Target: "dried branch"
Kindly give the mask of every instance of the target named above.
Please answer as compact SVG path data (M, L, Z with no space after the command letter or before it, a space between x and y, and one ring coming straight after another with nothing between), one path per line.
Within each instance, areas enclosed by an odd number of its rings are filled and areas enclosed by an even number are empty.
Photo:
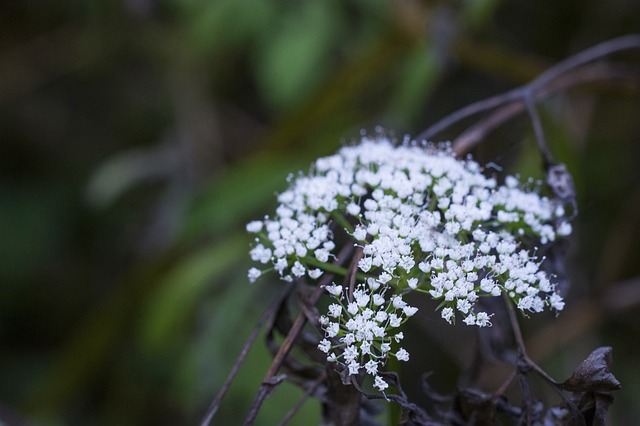
M518 348L517 372L520 377L520 382L526 410L524 414L527 426L532 423L532 402L527 375L529 371L533 371L545 381L562 399L572 412L574 424L584 425L585 421L583 416L578 408L574 403L563 391L560 383L552 378L527 355L524 341L514 307L506 296L504 298L509 316L510 321Z
M283 300L287 298L293 289L294 284L290 282L281 292L278 296L265 310L261 316L257 324L247 339L227 378L222 387L208 408L207 411L200 424L202 426L208 426L215 415L232 382L235 378L249 351L259 334L261 328L268 318L273 315L274 311L281 304Z
M570 74L562 76L552 81L534 94L537 103L558 93L579 85L597 82L614 82L618 84L625 84L640 81L640 69L622 65L606 63L597 63L588 65L576 70ZM487 134L524 110L526 106L520 99L503 106L488 116L480 120L459 134L452 142L453 151L460 156L468 152L482 141Z
M370 400L383 399L388 401L392 401L402 408L405 417L400 424L409 425L432 426L439 426L442 424L433 420L422 408L415 404L410 402L400 383L398 375L394 372L381 372L380 375L383 376L390 385L396 388L398 394L369 394L363 389L355 379L351 378L351 384L365 397Z
M308 399L311 395L315 393L318 388L326 379L326 375L323 371L319 376L310 386L308 386L303 396L294 407L292 407L279 424L279 426L283 426L287 424L291 419L295 415Z
M304 312L300 312L292 326L277 354L275 356L264 378L256 396L245 419L245 424L249 425L253 424L261 406L268 395L268 393L274 386L273 379L280 368L298 336L307 321ZM325 274L321 279L309 300L309 304L316 304L321 295L324 293L324 286L328 285L333 278L333 274ZM348 244L340 251L334 263L337 265L342 265L350 255L354 247Z
M456 111L440 120L418 135L416 140L429 140L439 133L462 120L477 114L500 107L509 108L501 111L499 115L494 115L485 125L494 128L526 107L531 117L539 147L547 164L553 163L547 148L538 115L533 104L539 100L540 93L549 93L554 81L568 76L570 72L579 74L581 67L593 61L623 50L640 48L640 35L634 34L613 39L599 44L576 54L558 63L527 84L498 95L473 103ZM473 143L457 141L454 145L454 150L459 154L465 152ZM474 133L484 135L488 131L476 128ZM518 107L512 106L519 103ZM578 78L575 84L579 84ZM574 75L569 78L574 79Z

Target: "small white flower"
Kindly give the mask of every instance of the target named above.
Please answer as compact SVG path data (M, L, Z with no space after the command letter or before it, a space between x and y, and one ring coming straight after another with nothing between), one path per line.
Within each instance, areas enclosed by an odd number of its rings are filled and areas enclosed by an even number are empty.
M352 202L347 205L346 209L349 214L353 216L357 216L360 212L361 210L359 205L355 203Z
M362 271L366 273L367 272L371 269L372 263L372 262L371 258L368 258L364 257L358 262L358 266Z
M387 382L382 379L381 377L376 375L374 381L374 387L378 388L380 391L384 391L388 386Z
M275 262L274 267L281 275L285 269L287 268L288 264L287 260L283 258L280 258Z
M314 254L316 258L319 262L325 263L328 261L329 257L329 253L330 252L325 249L318 249L314 251Z
M356 359L359 355L359 353L356 347L352 346L347 346L347 348L345 348L344 355L345 359L350 362L351 361Z
M367 199L364 203L364 208L369 211L374 211L378 209L378 203L375 201L371 199Z
M464 324L471 325L475 325L476 323L476 319L474 315L472 314L470 314L462 321L466 323Z
M355 361L351 361L348 365L349 373L349 375L354 375L358 374L359 370L361 367L359 363Z
M313 279L317 279L321 276L323 275L323 271L321 269L315 268L317 269L309 270L308 273L309 277Z
M402 308L402 309L405 316L410 317L414 315L418 310L418 308L409 306L406 306Z
M258 269L254 267L253 267L249 269L248 274L249 281L252 283L254 282L261 276L262 272Z
M567 236L571 234L572 232L572 226L570 223L566 222L562 222L558 227L556 231L557 234L561 236Z
M395 314L392 313L391 315L390 313L388 318L389 320L389 325L392 327L398 327L401 325L401 321L402 319Z
M508 175L510 176L506 176L505 181L505 185L509 188L514 188L518 186L518 181L515 177Z
M318 345L318 349L325 353L328 353L331 347L331 343L329 340L325 339L322 339Z
M371 359L364 366L367 373L368 374L373 375L377 375L378 369L378 362Z
M396 295L391 298L391 302L394 308L398 309L402 309L406 306L407 306L406 302L403 301L401 296L400 295Z
M415 290L417 288L418 280L418 279L414 277L407 280L408 286L410 288Z
M342 306L337 304L330 304L328 308L328 315L332 317L337 318L341 316L342 310Z
M373 295L373 303L375 306L379 306L383 304L385 302L385 298L381 295L377 293Z
M246 227L247 232L252 233L257 233L261 231L263 227L263 222L261 221L252 221L247 224Z
M442 309L441 313L441 317L445 320L450 323L452 322L451 318L452 318L454 314L453 309L449 307L446 307Z
M379 323L385 322L387 320L388 316L388 314L384 311L378 311L375 316L375 320Z
M409 361L409 354L404 348L400 348L396 353L395 355L398 360L401 361Z
M330 323L326 326L325 330L327 337L333 338L334 337L338 334L339 330L339 324L337 323Z
M301 277L305 274L306 270L305 268L300 262L296 261L292 269L292 272L295 277Z
M476 315L476 325L481 326L479 327L491 326L490 317L486 312L478 312Z
M368 278L367 281L367 285L369 286L370 290L374 292L377 291L381 284L375 279L373 278Z
M331 285L327 285L325 288L330 294L337 297L338 296L342 294L343 287L341 285L337 285L333 284Z
M367 233L366 228L365 228L361 226L357 226L354 230L353 235L354 238L359 241L363 241L366 240Z
M552 307L556 310L559 311L563 310L565 304L562 297L556 293L553 293L549 298L549 302Z
M471 307L471 303L468 300L464 299L459 299L457 300L456 309L465 314L468 313Z

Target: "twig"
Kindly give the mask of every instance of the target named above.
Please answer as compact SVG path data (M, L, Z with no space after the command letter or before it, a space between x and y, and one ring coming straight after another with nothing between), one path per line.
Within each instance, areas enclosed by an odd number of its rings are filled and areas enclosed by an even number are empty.
M355 289L355 285L358 266L359 261L363 258L363 250L361 246L357 246L347 273L344 279L344 286L349 289L348 294L351 301L353 298L353 293Z
M530 388L527 376L527 371L530 367L528 361L529 361L526 355L526 351L522 334L514 308L506 294L502 294L506 305L507 311L514 335L518 350L517 370L520 380L520 384L523 394L523 399L525 406L524 414L527 426L531 426L531 399Z
M504 394L509 386L513 381L516 378L517 374L516 370L514 369L507 378L493 394L492 399L492 403L495 405L499 397Z
M601 81L613 81L617 83L624 83L630 80L640 81L640 69L606 63L598 63L584 66L567 75L557 78L535 93L535 101L538 102L546 99L557 93L579 85ZM469 151L479 143L491 131L523 111L526 107L522 101L514 101L498 109L487 117L479 121L458 135L452 142L452 150L459 156Z
M479 113L515 103L525 103L537 100L538 93L543 90L555 80L565 75L569 72L597 59L607 56L620 51L636 48L640 48L640 35L634 34L613 39L597 45L576 54L550 68L529 83L506 92L471 104L456 111L440 120L418 135L416 140L428 140L437 134L466 118L470 117ZM538 138L539 145L544 145L544 138ZM540 128L535 132L538 136Z
M584 50L558 63L550 68L530 83L531 87L536 91L548 83L564 74L570 70L598 59L620 51L637 48L640 48L640 34L632 34L615 38L601 43Z
M543 157L545 169L554 162L553 161L551 154L547 146L541 120L536 108L533 91L531 89L523 91L523 95L524 103L531 120L538 147Z
M290 295L295 283L289 283L279 295L265 310L244 345L223 386L210 405L200 424L202 426L208 426L215 415L230 386L238 372L240 367L246 358L251 347L255 341L263 325L269 316L273 314L274 309L281 304L284 299Z
M415 140L430 140L432 137L462 120L482 112L490 110L507 104L519 100L521 96L520 92L520 88L516 88L502 94L493 96L483 100L472 103L460 109L440 120L418 135Z
M268 393L274 386L273 379L292 347L299 334L306 323L307 319L304 312L300 312L272 362L264 378L256 396L245 419L245 425L252 425L257 415L262 404L268 395ZM317 287L310 297L309 303L315 305L320 297L324 292L324 286L328 285L333 278L333 274L326 274L321 279ZM346 244L336 258L335 264L342 264L353 250L353 246Z
M351 384L365 397L370 400L383 399L394 402L405 411L410 418L412 422L407 424L414 424L424 426L434 426L440 424L433 421L423 409L414 403L409 402L408 398L401 385L398 375L394 372L381 372L380 375L386 378L388 383L392 386L395 387L398 394L387 394L383 393L379 394L368 394L352 376L350 379Z
M319 376L306 390L303 396L294 407L292 407L279 424L279 426L283 426L287 424L291 419L299 410L307 400L316 390L322 383L326 378L326 373L322 372Z
M262 404L268 395L270 390L274 387L273 379L280 368L299 334L308 320L302 311L296 319L277 353L274 358L264 378L245 420L245 425L252 425ZM310 303L315 304L320 295L326 290L320 284L315 290L311 297ZM322 285L326 285L334 277L329 274L324 276L322 281L328 281Z
M523 398L526 404L526 417L527 425L531 425L531 399L528 380L526 379L526 375L529 370L533 371L541 377L562 399L570 409L574 417L580 424L584 424L584 418L579 410L571 399L566 396L563 390L558 386L561 384L552 378L527 355L524 340L522 334L514 308L508 298L504 294L504 299L507 306L507 310L518 349L518 360L517 371L520 376L521 387L523 391Z

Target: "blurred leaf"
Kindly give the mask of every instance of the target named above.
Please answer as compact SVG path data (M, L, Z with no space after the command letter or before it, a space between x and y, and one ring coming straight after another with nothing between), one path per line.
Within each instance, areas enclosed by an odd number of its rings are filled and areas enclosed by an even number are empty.
M187 240L197 239L207 235L215 235L231 228L239 226L245 221L250 220L252 214L274 200L274 189L279 188L285 189L286 185L285 179L287 175L298 170L302 167L307 168L311 161L302 158L285 155L261 154L255 155L236 165L221 172L214 180L195 200L192 207L183 220L183 238Z
M43 187L6 186L2 185L0 189L0 256L3 266L0 270L0 275L5 290L21 283L23 279L31 277L40 266L44 266L48 256L54 253L57 245L65 238L67 219L62 211L68 199L56 188L50 188L46 192ZM5 298L1 302L8 302Z
M241 47L247 43L251 38L264 30L275 14L277 3L272 1L254 0L230 0L202 1L194 0L182 5L186 10L186 24L187 38L184 45L193 50L196 56L205 53L209 55L222 49L231 49Z
M484 27L488 24L495 13L495 11L500 4L502 0L465 0L461 18L467 26L475 29L479 29Z
M86 190L86 197L91 205L98 208L103 208L108 206L127 191L147 180L159 178L169 173L177 154L175 147L168 145L157 145L147 149L141 149L129 150L118 154L102 163L96 170L90 178Z
M306 97L317 85L331 67L329 53L344 32L344 25L335 3L329 1L305 2L285 11L278 25L265 34L265 39L258 44L256 77L267 102L277 111L285 110Z
M144 348L150 353L161 351L176 336L181 332L186 319L194 314L198 305L206 293L212 290L212 284L225 272L242 258L247 249L247 238L241 234L234 234L212 246L206 247L198 252L187 255L185 259L168 272L159 284L155 293L150 295L140 321L141 342Z
M439 64L435 52L429 44L419 43L413 51L407 55L400 74L397 78L397 86L389 102L387 115L391 117L390 121L400 128L406 128L417 119L428 99L431 91L439 77Z

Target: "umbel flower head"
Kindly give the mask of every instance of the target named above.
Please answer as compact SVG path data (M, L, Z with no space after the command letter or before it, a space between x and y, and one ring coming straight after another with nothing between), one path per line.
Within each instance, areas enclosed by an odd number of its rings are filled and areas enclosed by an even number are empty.
M571 225L563 219L564 210L550 199L523 188L515 177L507 176L502 186L494 178L485 176L476 162L456 159L450 150L434 146L396 145L384 137L364 137L359 144L342 148L337 154L316 160L308 174L292 178L290 187L278 196L277 215L247 224L247 230L257 235L250 257L265 267L249 269L249 278L253 283L265 270L274 269L285 282L305 277L315 281L328 271L337 272L331 263L336 247L335 238L348 238L363 251L358 264L359 282L353 294L335 283L325 288L334 301L320 321L326 335L319 345L331 362L341 363L352 375L365 372L373 377L375 386L382 391L388 386L377 372L390 355L407 362L409 354L397 345L404 338L399 326L418 311L403 300L404 294L414 291L439 301L440 316L451 324L459 317L467 325L490 326L492 314L475 308L480 297L506 295L523 313L539 312L548 307L560 311L564 303L536 256L536 248L571 233Z

